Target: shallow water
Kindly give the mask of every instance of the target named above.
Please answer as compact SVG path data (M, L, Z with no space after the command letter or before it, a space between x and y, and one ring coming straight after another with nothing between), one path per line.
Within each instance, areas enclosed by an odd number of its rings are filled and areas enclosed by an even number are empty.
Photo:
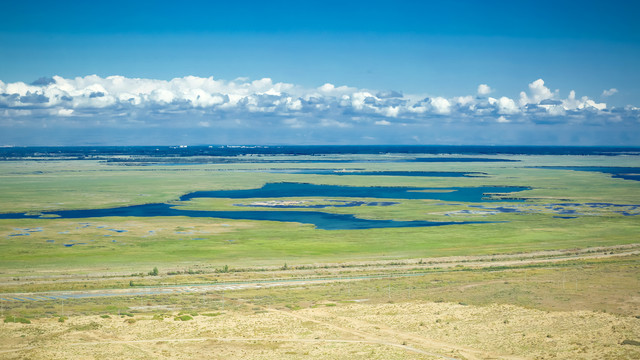
M289 174L302 174L325 175L348 176L398 176L421 177L477 177L487 175L486 173L476 172L456 172L434 171L365 171L351 170L329 169L270 169L268 170L257 170L254 172L280 173Z
M530 189L526 187L500 187L496 186L474 187L428 188L398 187L360 187L329 185L320 185L305 183L284 183L267 183L262 188L235 190L199 191L190 193L181 197L180 201L187 201L196 198L271 198L294 197L310 197L314 196L325 197L347 197L393 199L432 199L448 201L479 202L487 202L498 201L502 202L521 201L513 199L490 199L487 194L500 193L511 193Z
M587 166L540 166L536 168L546 169L567 170L579 171L598 172L602 173L611 174L613 178L619 178L623 179L630 180L640 181L640 167L609 167Z
M125 217L184 216L198 218L202 217L247 220L259 220L302 223L315 225L317 229L328 230L343 230L402 227L423 227L462 224L484 223L482 222L447 222L413 221L375 220L357 218L353 215L343 214L335 214L311 211L213 211L183 210L178 206L174 206L167 204L147 204L133 206L105 209L71 210L50 212L46 214L54 214L64 219L77 218L110 217L110 216ZM0 214L0 219L38 218L37 216L20 214Z
M120 217L138 217L177 216L276 221L312 224L322 230L341 230L404 227L421 227L480 223L484 222L446 222L378 220L362 219L349 214L335 214L312 211L219 211L185 210L181 207L162 203L156 203L105 209L67 210L43 212L43 216L55 215L61 218L87 218L115 216ZM485 193L509 193L528 189L523 187L479 187L438 189L398 187L353 187L299 183L269 183L258 189L195 192L182 196L180 200L185 201L197 198L243 198L308 197L316 196L329 197L347 197L413 199L434 199L477 202L496 201L487 198ZM0 214L0 219L38 218L38 215L14 214ZM450 190L450 192L440 192L443 190Z

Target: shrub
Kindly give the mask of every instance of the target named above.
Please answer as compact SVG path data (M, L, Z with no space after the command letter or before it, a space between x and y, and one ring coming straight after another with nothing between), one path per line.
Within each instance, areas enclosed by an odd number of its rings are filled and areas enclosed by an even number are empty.
M28 324L32 323L28 319L20 317L10 316L11 317L6 317L4 321L6 323L19 323Z
M174 321L186 321L193 320L193 317L189 315L183 315L179 316L176 316L174 319Z
M620 345L629 345L640 346L640 341L638 341L634 340L626 339L620 343L622 344Z

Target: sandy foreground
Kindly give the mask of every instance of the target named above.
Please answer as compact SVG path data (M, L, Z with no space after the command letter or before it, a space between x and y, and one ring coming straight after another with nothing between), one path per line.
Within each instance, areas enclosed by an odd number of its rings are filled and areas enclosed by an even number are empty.
M153 319L152 314L127 317L74 316L62 323L56 318L35 319L31 324L3 323L0 327L0 359L288 359L306 358L339 359L497 359L639 359L640 353L640 318L588 311L548 312L507 305L474 306L446 303L413 302L390 304L368 304L364 302L293 310L254 308L250 311L228 311L216 316L199 315L188 321L176 321L173 316Z

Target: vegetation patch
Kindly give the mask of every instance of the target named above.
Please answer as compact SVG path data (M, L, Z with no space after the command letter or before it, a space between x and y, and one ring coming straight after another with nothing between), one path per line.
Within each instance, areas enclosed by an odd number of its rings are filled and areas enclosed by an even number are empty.
M31 322L29 319L22 317L9 316L4 319L5 324L6 323L14 323L31 324Z
M621 345L627 345L640 346L640 341L633 340L627 339L621 342Z

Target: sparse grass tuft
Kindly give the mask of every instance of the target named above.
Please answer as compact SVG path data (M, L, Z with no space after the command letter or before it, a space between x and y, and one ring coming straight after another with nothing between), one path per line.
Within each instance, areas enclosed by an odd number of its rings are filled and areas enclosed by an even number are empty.
M176 316L174 319L174 321L186 321L193 320L193 317L189 315L179 315L181 316Z

